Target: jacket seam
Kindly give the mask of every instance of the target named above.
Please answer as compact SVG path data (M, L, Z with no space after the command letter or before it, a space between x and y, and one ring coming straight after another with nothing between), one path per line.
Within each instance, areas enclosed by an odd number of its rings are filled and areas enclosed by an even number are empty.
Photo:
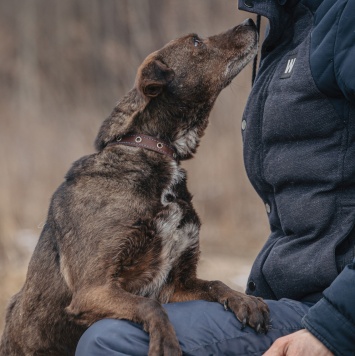
M321 300L323 311L330 314L330 319L335 319L338 323L347 327L351 327L353 330L355 327L354 323L349 319L341 312L339 310L336 305L332 303L325 297ZM315 325L314 327L307 319L307 314L302 320L302 324L315 336L329 349L336 355L341 355L339 356L346 355L341 352L332 344L330 340L326 339L317 329Z
M337 71L337 67L335 61L335 49L338 43L338 35L339 27L340 20L343 15L345 8L348 2L349 1L345 1L344 4L343 9L342 9L337 17L335 40L334 39L333 56L333 65L334 75L338 86L344 96L345 97L346 97L345 93L343 93L339 85L339 83L337 79L338 78L343 82L344 82L340 73L338 69Z
M331 351L335 354L340 355L330 342L326 339L320 334L318 332L313 326L308 323L309 322L304 321L305 326L308 331L310 332L320 341Z
M326 301L328 308L333 308L335 312L334 314L338 321L348 324L354 328L355 328L355 326L351 319L349 318L338 309L337 305L332 303L326 296L324 296L324 300Z

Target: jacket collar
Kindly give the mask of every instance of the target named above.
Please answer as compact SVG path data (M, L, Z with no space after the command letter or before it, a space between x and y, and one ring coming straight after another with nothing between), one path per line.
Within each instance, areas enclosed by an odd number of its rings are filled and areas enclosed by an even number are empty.
M282 34L289 19L289 15L286 11L286 3L293 0L238 0L238 6L239 10L241 10L257 14L268 18L269 22L269 26L264 43L273 43L279 39Z
M285 9L285 7L292 7L296 5L296 4L300 2L307 7L313 12L316 10L323 1L324 0L238 0L238 8L241 10L256 13L260 15L264 16L270 19L282 13L282 9Z
M275 43L281 36L290 22L290 8L295 7L299 3L309 8L313 13L324 0L238 0L238 8L241 10L257 14L268 18L269 22L269 27L267 30L266 37L264 43L265 45Z

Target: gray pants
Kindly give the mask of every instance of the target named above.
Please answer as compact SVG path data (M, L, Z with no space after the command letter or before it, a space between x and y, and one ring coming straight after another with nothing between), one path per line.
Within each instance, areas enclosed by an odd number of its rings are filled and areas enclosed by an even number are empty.
M270 310L271 328L267 334L258 334L252 329L248 327L241 331L241 325L232 312L224 310L223 306L217 303L198 301L168 304L164 306L174 327L184 355L239 355L262 355L277 338L296 331L302 329L301 320L312 304L299 302L285 299L278 301L267 301ZM119 356L124 355L143 356L148 354L149 336L140 325L123 320L105 319L94 323L84 334L80 340L76 352L76 356Z

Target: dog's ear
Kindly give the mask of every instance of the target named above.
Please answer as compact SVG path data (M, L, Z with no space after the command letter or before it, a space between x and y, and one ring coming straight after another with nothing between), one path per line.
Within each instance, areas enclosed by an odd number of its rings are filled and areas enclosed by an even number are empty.
M151 98L157 97L161 93L168 83L172 81L174 77L174 71L161 61L157 59L152 59L142 67L139 73L138 84L140 90L146 97Z

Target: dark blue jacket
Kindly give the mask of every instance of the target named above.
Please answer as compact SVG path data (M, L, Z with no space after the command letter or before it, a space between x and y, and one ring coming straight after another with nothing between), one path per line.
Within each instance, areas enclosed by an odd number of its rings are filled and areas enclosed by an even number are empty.
M251 182L265 204L270 223L271 233L253 266L248 283L247 293L270 299L289 298L299 300L318 302L304 319L304 325L337 355L355 355L355 264L354 260L355 238L355 0L239 0L239 8L265 16L269 19L270 26L261 50L261 61L259 71L245 110L242 127L245 167Z

